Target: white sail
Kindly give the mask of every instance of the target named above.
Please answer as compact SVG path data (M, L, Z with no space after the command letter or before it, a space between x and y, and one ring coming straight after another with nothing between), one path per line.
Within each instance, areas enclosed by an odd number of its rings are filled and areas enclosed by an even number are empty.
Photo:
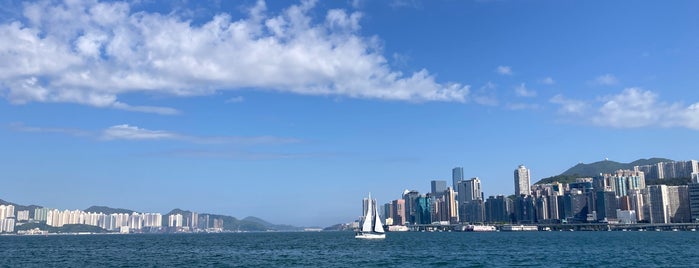
M374 231L378 233L384 233L383 225L379 216L378 210L377 208L375 215L375 220Z
M362 228L362 232L371 232L372 228L372 224L373 220L372 219L372 201L370 196L369 195L367 210Z

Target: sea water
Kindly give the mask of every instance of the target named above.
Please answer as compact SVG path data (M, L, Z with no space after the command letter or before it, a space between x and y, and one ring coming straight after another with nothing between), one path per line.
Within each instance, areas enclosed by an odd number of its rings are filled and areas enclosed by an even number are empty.
M481 233L441 232L410 232L388 233L385 240L356 240L353 232L280 232L204 234L60 235L38 236L0 236L0 266L7 267L222 267L491 267L514 266L557 267L597 267L601 266L626 267L699 267L699 232L503 232Z

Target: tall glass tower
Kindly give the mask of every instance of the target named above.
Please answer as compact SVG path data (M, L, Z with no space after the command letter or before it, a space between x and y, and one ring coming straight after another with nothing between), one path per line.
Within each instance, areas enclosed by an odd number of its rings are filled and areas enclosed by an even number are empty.
M456 167L452 169L452 179L453 181L452 188L456 190L458 189L458 181L463 180L464 180L464 174L463 167Z

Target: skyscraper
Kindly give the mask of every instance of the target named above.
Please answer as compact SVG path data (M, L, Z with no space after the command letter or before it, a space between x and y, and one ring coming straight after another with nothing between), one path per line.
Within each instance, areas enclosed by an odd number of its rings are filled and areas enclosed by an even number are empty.
M432 180L431 183L431 195L436 198L439 198L444 195L444 193L447 189L446 185L446 181L442 180Z
M515 195L530 195L530 170L523 165L519 165L519 166L514 172Z
M465 179L464 178L464 174L463 167L456 167L452 169L452 179L453 181L452 188L458 191L458 185L457 187L458 181Z

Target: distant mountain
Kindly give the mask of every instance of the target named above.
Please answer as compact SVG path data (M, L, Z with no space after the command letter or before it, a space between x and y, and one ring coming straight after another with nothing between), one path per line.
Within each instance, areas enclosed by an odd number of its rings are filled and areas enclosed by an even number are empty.
M346 224L340 223L341 224L337 224L324 228L323 227L323 231L352 231L353 229L350 224Z
M113 208L105 206L92 206L84 210L86 212L98 213L109 214L115 214L113 213L122 214L131 214L136 211L127 209L117 208Z
M227 231L261 231L278 230L279 225L275 225L255 217L248 217L242 220L236 218L231 216L203 213L199 213L199 221L203 217L209 216L209 227L212 227L214 219L221 219L223 222L223 229ZM181 214L184 219L191 219L192 212L190 211L177 208L163 216L163 224L167 225L168 216L176 214Z
M627 169L632 170L634 166L649 165L656 164L660 162L669 162L674 160L662 158L652 158L648 159L641 159L634 161L630 163L623 163L607 160L595 162L590 164L586 164L580 163L562 173L561 175L576 175L590 177L598 175L601 173L612 173L617 170L622 169Z
M29 212L29 217L34 217L34 213L36 208L42 208L42 206L34 205L27 205L29 206L21 205L17 204L0 199L0 205L12 205L15 207L15 211L19 211L28 210Z
M273 224L259 218L251 216L249 216L245 218L240 221L246 221L258 223L266 227L271 230L280 231L300 231L304 229L304 227L299 227L290 225L278 224Z
M543 179L535 184L543 184L558 181L556 182L567 183L574 182L576 178L597 176L602 173L612 173L620 169L624 169L633 170L633 166L649 165L656 164L660 162L670 162L674 160L663 158L652 158L648 159L640 159L627 164L609 160L600 161L589 164L580 163L570 168L559 175Z

